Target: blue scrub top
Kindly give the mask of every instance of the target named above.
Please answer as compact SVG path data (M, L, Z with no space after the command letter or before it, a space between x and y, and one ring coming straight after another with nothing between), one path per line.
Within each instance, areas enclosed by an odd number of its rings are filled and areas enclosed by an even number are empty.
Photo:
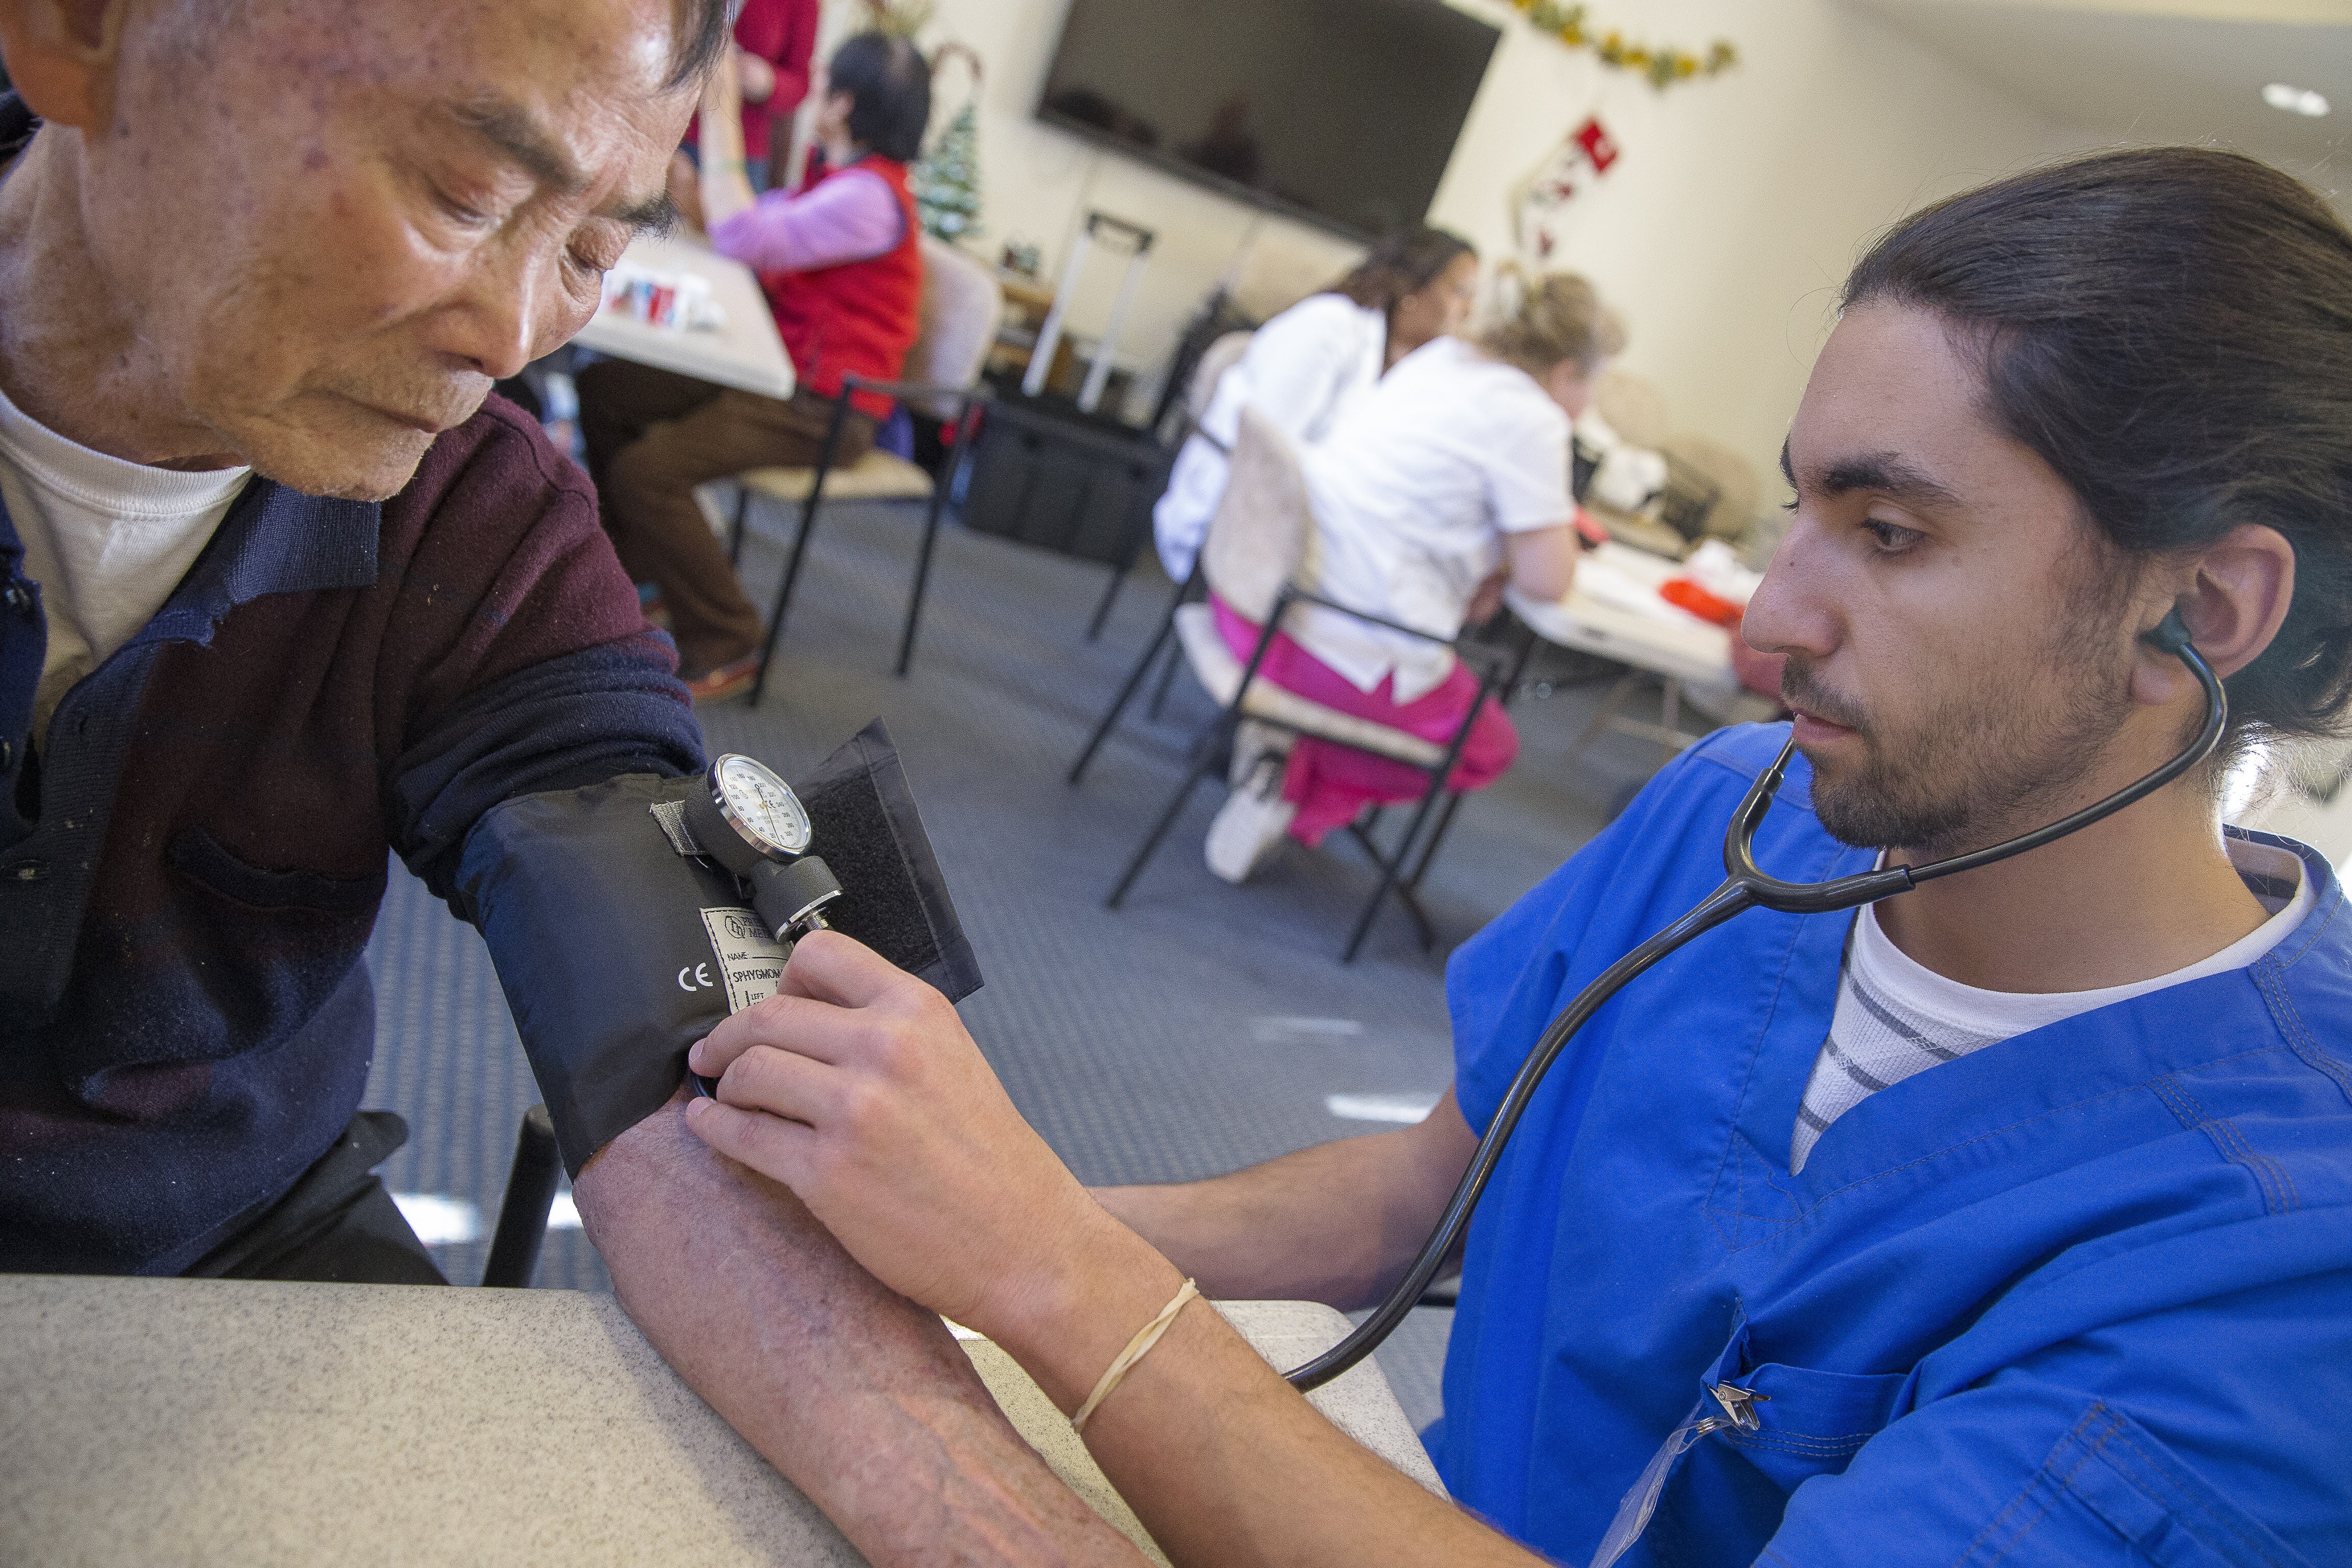
M1895 1084L1840 1117L1793 1175L1789 1149L1801 1092L1830 1025L1851 915L1744 914L1667 959L1598 1014L1557 1063L1516 1133L1470 1230L1433 1454L1459 1501L1559 1562L1587 1563L1631 1483L1718 1378L1758 1393L1759 1430L1706 1436L1676 1463L1629 1564L2352 1564L2352 924L2334 874L2309 848L2270 838L2300 854L2317 895L2306 920L2262 961L2021 1035ZM1714 889L1731 809L1786 737L1782 725L1721 731L1661 774L1612 827L1455 955L1448 974L1462 1112L1481 1131L1538 1034L1579 987ZM1865 869L1874 855L1838 845L1814 817L1800 758L1756 840L1766 870L1805 881Z

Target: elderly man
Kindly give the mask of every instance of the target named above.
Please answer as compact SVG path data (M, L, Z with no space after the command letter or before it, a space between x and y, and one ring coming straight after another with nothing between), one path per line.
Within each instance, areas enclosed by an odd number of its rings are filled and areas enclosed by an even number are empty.
M359 1112L374 1015L362 954L391 848L445 896L473 825L501 800L639 771L677 775L700 764L701 746L667 642L649 629L598 525L587 480L488 388L579 329L632 232L664 216L664 169L726 35L723 0L5 0L0 47L21 96L0 101L0 1268L397 1281L439 1278L370 1172L401 1131ZM1129 1550L1056 1483L1002 1419L939 1324L857 1270L782 1190L706 1152L670 1107L611 1142L580 1177L579 1200L634 1309L693 1373L695 1349L756 1322L770 1355L715 1396L876 1554L1052 1533L1108 1561ZM858 1508L875 1455L930 1483L924 1510Z

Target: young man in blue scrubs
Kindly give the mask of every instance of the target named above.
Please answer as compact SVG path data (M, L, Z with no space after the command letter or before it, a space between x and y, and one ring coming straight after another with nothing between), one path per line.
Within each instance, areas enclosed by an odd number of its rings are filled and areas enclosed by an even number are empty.
M1916 215L1864 258L1789 433L1794 521L1744 627L1755 647L1784 654L1801 753L1755 843L1772 874L1803 881L1954 855L2056 820L2156 769L2198 728L2199 685L2142 636L2175 609L2231 692L2231 726L2217 759L2122 813L2042 848L1850 914L1740 916L1673 955L1594 1016L1533 1100L1469 1233L1434 1456L1460 1509L1423 1493L1354 1449L1180 1288L1366 1305L1404 1273L1526 1052L1577 989L1716 887L1727 820L1785 730L1733 729L1693 748L1601 837L1453 958L1455 1086L1420 1127L1309 1150L1215 1182L1087 1194L1021 1122L946 1005L838 936L803 943L778 999L723 1024L693 1058L722 1091L688 1119L706 1141L788 1184L883 1280L1004 1344L1068 1410L1171 1300L1172 1324L1083 1428L1103 1468L1179 1563L1466 1563L1597 1562L1629 1492L1656 1507L1621 1560L1635 1563L2335 1563L2352 1561L2352 922L2330 867L2306 847L2221 826L2222 773L2252 745L2337 731L2352 686L2352 236L2311 192L2252 161L2200 149L2112 153L2009 179Z

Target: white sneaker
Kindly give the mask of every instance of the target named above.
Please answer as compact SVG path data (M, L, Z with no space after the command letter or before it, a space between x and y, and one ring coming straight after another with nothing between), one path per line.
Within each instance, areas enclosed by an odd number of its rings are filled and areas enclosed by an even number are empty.
M1228 776L1229 785L1241 789L1256 771L1261 761L1270 757L1279 765L1286 763L1295 738L1291 732L1254 719L1244 719L1239 724L1232 745Z
M1276 755L1261 756L1245 784L1234 790L1211 824L1204 847L1206 863L1213 874L1231 884L1241 885L1283 841L1297 808L1280 795L1285 760Z

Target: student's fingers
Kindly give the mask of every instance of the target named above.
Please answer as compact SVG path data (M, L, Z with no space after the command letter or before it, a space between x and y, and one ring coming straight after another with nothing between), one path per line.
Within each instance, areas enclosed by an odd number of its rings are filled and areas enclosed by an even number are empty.
M698 1097L687 1102L686 1116L688 1128L716 1151L796 1192L806 1183L808 1159L818 1134L798 1122Z
M790 1051L758 1045L738 1056L718 1081L718 1099L723 1103L744 1110L763 1111L815 1128L835 1126L845 1083L842 1071Z
M838 931L818 931L798 941L785 967L781 988L783 994L814 998L846 1007L867 1007L929 987L856 940Z
M823 1001L781 993L719 1022L706 1037L688 1050L688 1065L698 1073L715 1078L724 1073L740 1055L756 1046L772 1047L832 1064L853 1053L860 1029L860 1012Z

